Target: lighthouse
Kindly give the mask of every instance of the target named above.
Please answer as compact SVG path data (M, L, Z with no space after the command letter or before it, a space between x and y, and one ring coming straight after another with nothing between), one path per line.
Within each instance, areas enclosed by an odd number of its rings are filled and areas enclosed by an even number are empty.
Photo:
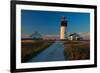
M60 39L66 39L66 38L67 32L66 34L67 26L67 21L65 17L66 16L62 16L61 22L60 33Z

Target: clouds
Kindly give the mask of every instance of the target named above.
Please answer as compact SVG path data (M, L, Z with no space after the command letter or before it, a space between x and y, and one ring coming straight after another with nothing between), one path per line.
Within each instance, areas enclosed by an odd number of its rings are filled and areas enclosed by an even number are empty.
M21 13L21 22L22 34L30 34L35 31L40 32L43 34L52 34L50 35L55 34L59 34L61 23L61 17L64 16L67 18L68 26L68 31L71 32L89 32L90 28L90 15L89 13L71 12L63 12L47 11L43 11L27 10L22 10Z
M47 34L49 35L43 35L42 33L42 38L45 39L56 39L56 40L60 39L60 35L53 34L51 35ZM77 34L79 34L81 38L82 36L83 40L90 40L90 32L80 32ZM21 38L31 38L30 35L22 35Z
M90 40L90 32L80 32L79 35L85 40Z

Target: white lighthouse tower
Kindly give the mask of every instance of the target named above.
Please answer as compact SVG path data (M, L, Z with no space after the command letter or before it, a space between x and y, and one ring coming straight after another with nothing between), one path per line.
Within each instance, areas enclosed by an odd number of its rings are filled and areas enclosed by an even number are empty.
M60 39L66 39L66 35L67 35L66 31L67 27L67 22L65 17L63 15L61 21L60 34Z

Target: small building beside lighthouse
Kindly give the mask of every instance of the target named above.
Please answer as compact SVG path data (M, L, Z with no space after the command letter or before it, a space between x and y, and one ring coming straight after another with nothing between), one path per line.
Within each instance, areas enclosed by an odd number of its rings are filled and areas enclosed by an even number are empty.
M62 16L61 22L60 33L60 39L66 39L67 34L66 29L67 31L67 21L65 17L66 16Z

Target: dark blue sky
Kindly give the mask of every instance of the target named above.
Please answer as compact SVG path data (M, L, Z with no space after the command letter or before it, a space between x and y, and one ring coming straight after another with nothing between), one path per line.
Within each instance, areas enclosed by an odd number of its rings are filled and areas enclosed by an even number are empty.
M90 14L88 13L82 13L76 12L78 13L74 12L62 12L46 11L42 11L26 10L21 10L21 29L22 35L33 34L31 33L37 31L43 34L49 35L54 34L59 34L60 31L61 19L62 16L65 16L68 22L68 26L67 29L68 27L68 32L78 32L76 33L81 32L89 32L90 30Z

